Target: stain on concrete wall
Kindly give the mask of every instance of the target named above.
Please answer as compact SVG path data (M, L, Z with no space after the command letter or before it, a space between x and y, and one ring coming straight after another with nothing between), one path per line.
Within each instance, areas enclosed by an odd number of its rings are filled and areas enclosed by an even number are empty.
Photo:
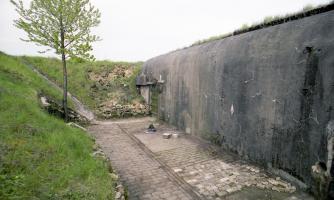
M161 76L165 82L159 95L159 117L164 120L192 134L205 138L264 166L272 166L283 170L311 185L311 165L318 161L327 162L327 144L326 127L329 121L334 119L334 10L294 21L238 35L177 51L151 59L144 64L143 72L157 79Z

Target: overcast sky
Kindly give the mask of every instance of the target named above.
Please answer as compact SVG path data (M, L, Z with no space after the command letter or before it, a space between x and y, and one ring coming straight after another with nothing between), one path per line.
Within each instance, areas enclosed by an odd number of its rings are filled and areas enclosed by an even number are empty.
M285 14L301 10L304 6L309 4L316 5L330 2L327 0L255 0L250 1L234 0L126 0L91 0L92 4L96 6L102 13L101 23L98 28L94 29L94 33L100 36L103 40L94 44L94 48L93 53L97 59L101 59L131 61L144 61L152 57L189 45L198 40L232 31L238 28L243 24L251 24L262 20L265 16ZM17 18L13 5L9 4L9 0L0 0L0 50L10 54L19 55L41 55L36 52L44 49L33 44L24 42L18 38L25 38L25 33L13 26L13 19ZM23 0L28 3L31 0ZM49 53L45 56L53 55Z

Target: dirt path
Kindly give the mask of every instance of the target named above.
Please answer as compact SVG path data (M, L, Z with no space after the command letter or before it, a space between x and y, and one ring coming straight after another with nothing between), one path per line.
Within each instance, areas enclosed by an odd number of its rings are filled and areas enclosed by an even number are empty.
M276 177L272 177L268 175L261 169L255 166L250 165L234 156L223 152L216 153L215 147L191 137L181 132L176 131L173 127L156 124L157 129L156 133L150 134L145 132L148 125L155 119L151 118L141 118L139 119L133 119L99 122L95 125L91 126L89 130L95 137L97 142L108 156L124 184L128 188L130 199L208 199L247 200L259 199L288 200L297 199L309 200L314 199L304 193L298 192L294 192L294 187ZM168 139L162 139L162 133L178 133L180 137Z

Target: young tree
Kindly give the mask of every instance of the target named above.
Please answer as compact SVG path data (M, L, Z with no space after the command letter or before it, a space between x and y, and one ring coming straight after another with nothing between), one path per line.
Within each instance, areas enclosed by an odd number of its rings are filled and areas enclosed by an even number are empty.
M30 4L30 8L26 9L23 4L22 0L11 0L11 3L15 5L16 10L20 17L14 21L15 26L23 30L27 33L28 39L21 39L24 41L29 42L33 42L38 45L50 47L45 52L53 49L57 55L61 56L63 68L63 105L66 121L68 120L67 97L67 73L66 60L69 58L81 58L90 60L95 58L89 53L92 49L91 43L99 40L98 36L91 34L90 28L97 26L100 22L100 11L90 4L89 0L32 0Z

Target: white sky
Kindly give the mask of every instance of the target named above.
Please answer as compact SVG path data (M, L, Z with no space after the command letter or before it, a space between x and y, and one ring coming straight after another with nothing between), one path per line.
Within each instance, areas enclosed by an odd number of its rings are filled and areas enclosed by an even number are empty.
M233 0L134 0L91 0L92 4L96 6L102 12L101 24L93 31L103 39L102 41L95 43L93 53L97 59L101 59L131 61L144 61L152 57L189 45L198 40L225 33L235 30L245 23L250 24L260 21L266 16L284 14L294 12L300 10L307 4L317 5L330 2L327 0L253 0L251 1ZM41 55L36 52L44 49L33 44L24 42L18 38L25 38L25 33L13 26L13 19L17 18L13 5L7 0L0 0L0 50L9 54L20 55ZM50 53L42 55L48 56L53 55ZM23 0L28 2L31 0Z

